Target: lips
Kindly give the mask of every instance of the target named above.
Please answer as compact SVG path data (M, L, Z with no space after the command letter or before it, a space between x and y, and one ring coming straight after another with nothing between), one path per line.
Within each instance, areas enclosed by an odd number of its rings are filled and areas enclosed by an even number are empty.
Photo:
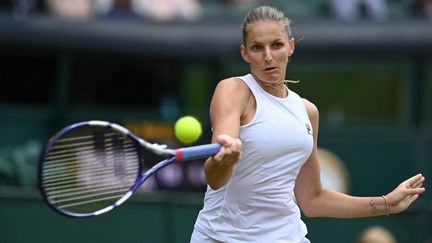
M267 67L269 68L264 68L264 71L267 72L272 72L276 70L278 68L274 67Z

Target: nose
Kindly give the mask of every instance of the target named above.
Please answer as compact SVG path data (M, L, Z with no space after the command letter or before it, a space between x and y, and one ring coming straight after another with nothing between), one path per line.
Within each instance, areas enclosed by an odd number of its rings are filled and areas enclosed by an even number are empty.
M271 49L268 47L266 47L264 51L264 61L267 62L267 63L272 61L272 56Z

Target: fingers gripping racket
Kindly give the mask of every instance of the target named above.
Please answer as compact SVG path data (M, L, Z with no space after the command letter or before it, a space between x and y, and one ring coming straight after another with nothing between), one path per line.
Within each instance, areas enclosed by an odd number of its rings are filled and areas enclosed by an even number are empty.
M39 182L42 193L47 203L55 210L65 215L75 217L85 217L96 216L109 211L124 203L140 186L147 179L159 170L175 162L202 159L216 154L220 149L220 144L210 144L177 149L169 149L166 145L152 144L138 137L122 126L104 121L89 121L71 125L58 132L48 143L41 154L39 162ZM150 153L164 159L148 169L143 156Z

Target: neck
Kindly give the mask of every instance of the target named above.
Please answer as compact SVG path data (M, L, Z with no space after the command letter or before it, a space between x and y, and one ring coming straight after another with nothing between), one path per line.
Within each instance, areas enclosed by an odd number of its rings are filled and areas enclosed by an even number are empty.
M285 80L281 81L277 81L271 82L258 79L257 77L253 75L255 79L264 90L273 95L280 98L284 98L288 96L288 87L286 86L286 82Z
M265 86L263 88L268 92L277 97L282 98L286 98L288 95L288 88L284 82L276 84L269 83L265 82L263 82L261 86Z

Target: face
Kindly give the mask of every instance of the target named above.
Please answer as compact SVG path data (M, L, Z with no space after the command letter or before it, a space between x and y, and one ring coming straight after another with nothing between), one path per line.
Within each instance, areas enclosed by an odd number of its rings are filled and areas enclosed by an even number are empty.
M282 24L274 21L262 21L249 25L247 28L247 36L246 43L242 44L240 48L243 59L250 64L251 72L254 76L260 80L268 82L279 82L285 80L285 75L289 56L293 54L295 42L293 38L289 40Z

